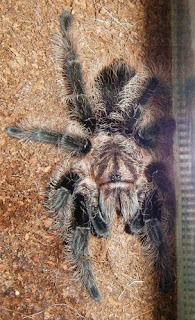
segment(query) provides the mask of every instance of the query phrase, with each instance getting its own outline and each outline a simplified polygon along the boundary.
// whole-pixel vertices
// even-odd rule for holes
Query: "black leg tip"
[[[169,292],[173,287],[174,281],[174,277],[172,273],[170,271],[169,273],[165,275],[165,276],[160,279],[159,286],[161,291],[165,294]]]
[[[64,11],[61,15],[60,17],[61,27],[63,32],[66,32],[71,26],[73,22],[73,17],[68,11]]]
[[[95,302],[99,303],[101,301],[102,297],[100,292],[98,288],[96,287],[98,286],[93,285],[95,286],[90,287],[89,292],[90,295]]]
[[[104,225],[98,226],[93,226],[92,232],[94,233],[92,234],[100,238],[105,238],[109,237],[110,233],[110,229],[109,224],[105,223]]]
[[[19,134],[23,131],[25,131],[21,128],[16,126],[7,126],[9,127],[5,127],[7,128],[5,129],[8,135],[12,137],[16,137],[17,139],[18,134]]]
[[[133,235],[138,235],[142,234],[142,228],[139,224],[139,226],[137,226],[134,224],[130,224],[126,223],[125,225],[125,229],[124,227],[126,233]]]
[[[110,234],[110,227],[109,223],[102,218],[98,213],[93,219],[91,216],[91,225],[93,232],[96,236],[101,238],[104,237],[108,237]]]
[[[134,234],[131,229],[131,227],[129,223],[127,223],[125,224],[125,228],[124,228],[126,233],[134,235],[132,234]]]

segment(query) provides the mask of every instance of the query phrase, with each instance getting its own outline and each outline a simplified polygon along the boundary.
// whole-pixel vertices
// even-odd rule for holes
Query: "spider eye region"
[[[110,181],[113,182],[117,182],[121,181],[121,175],[112,173],[110,176]]]

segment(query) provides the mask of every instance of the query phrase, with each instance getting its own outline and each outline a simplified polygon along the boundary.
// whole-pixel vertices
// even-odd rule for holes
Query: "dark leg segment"
[[[94,113],[91,107],[85,94],[85,87],[82,75],[82,69],[80,64],[76,53],[71,40],[70,31],[72,25],[73,19],[72,15],[68,12],[64,12],[61,16],[60,20],[61,22],[61,26],[65,51],[63,59],[62,73],[64,78],[67,92],[71,97],[69,104],[70,114],[73,118],[77,118],[80,122],[83,125],[93,133],[96,127],[96,121]],[[73,110],[73,115],[71,114]]]
[[[84,197],[82,194],[76,194],[74,204],[75,202],[74,217],[75,229],[73,238],[72,247],[73,253],[76,260],[76,264],[82,270],[80,270],[83,282],[91,297],[98,303],[101,299],[101,294],[97,286],[92,270],[91,264],[88,253],[88,247],[90,232],[90,221],[88,215]]]
[[[138,82],[132,83],[130,79],[128,86],[129,93],[126,93],[124,88],[124,93],[122,92],[123,101],[122,102],[122,106],[124,103],[124,111],[123,107],[117,111],[119,115],[121,115],[123,119],[123,122],[117,121],[116,122],[114,130],[110,130],[114,132],[118,131],[126,136],[130,136],[134,135],[134,137],[138,145],[144,148],[151,148],[155,147],[160,134],[164,135],[165,139],[168,134],[169,140],[173,132],[172,128],[175,128],[174,119],[163,119],[151,124],[145,126],[137,130],[136,127],[139,127],[139,121],[142,114],[149,100],[155,93],[157,89],[159,82],[157,78],[154,77],[149,80],[149,82],[145,88],[144,82],[139,84],[139,77],[137,80]],[[141,94],[138,98],[134,101],[132,106],[132,97],[137,94],[135,89],[137,85],[137,91]],[[118,97],[113,99],[116,103],[120,103],[120,94],[118,94]],[[135,92],[130,95],[131,89],[131,84]],[[130,102],[128,106],[128,98]],[[127,97],[124,96],[127,95]],[[123,130],[120,129],[123,128]]]
[[[72,195],[75,188],[80,177],[72,172],[68,172],[67,174],[61,177],[61,179],[51,181],[46,193],[45,204],[47,208],[51,211],[51,214],[55,222],[56,227],[60,233],[65,242],[66,242],[67,235],[71,226],[72,217],[69,208],[72,202]]]
[[[143,211],[139,210],[136,215],[131,222],[125,224],[125,231],[130,234],[133,234],[137,235],[142,234],[144,225],[143,217],[142,212]]]
[[[149,81],[148,85],[145,90],[140,93],[141,95],[134,103],[134,104],[133,108],[130,104],[130,108],[125,110],[123,114],[124,122],[122,126],[124,129],[124,135],[129,136],[131,136],[135,130],[135,126],[138,124],[144,107],[147,105],[148,101],[154,94],[159,82],[157,78],[153,78]],[[139,83],[138,85],[138,91],[139,89]],[[148,131],[152,131],[149,128]]]
[[[66,12],[63,12],[60,18],[62,34],[66,52],[66,55],[64,59],[63,70],[63,74],[65,81],[67,84],[68,93],[71,94],[75,93],[80,94],[84,94],[84,87],[82,75],[82,71],[81,66],[78,60],[78,58],[72,43],[71,41],[70,32],[72,27],[73,21],[73,17],[70,13],[65,11]]]
[[[159,83],[159,80],[157,78],[153,77],[150,81],[144,92],[143,92],[141,96],[138,100],[137,103],[141,105],[142,106],[146,105],[149,99],[153,96],[156,89]]]
[[[109,222],[105,220],[105,218],[99,208],[98,202],[99,196],[99,191],[98,191],[96,183],[88,178],[84,180],[79,184],[78,189],[80,193],[81,193],[83,197],[83,201],[85,204],[87,212],[89,217],[91,228],[92,233],[98,236],[99,237],[106,237],[109,235],[110,231]]]
[[[135,70],[126,64],[123,60],[118,60],[120,61],[115,61],[110,65],[102,70],[98,76],[95,80],[101,92],[102,98],[105,104],[106,113],[108,114],[113,111],[114,111],[115,107],[119,102],[120,97],[119,94],[120,92],[131,78],[135,75]]]
[[[36,141],[54,145],[67,150],[70,151],[74,152],[79,155],[84,155],[88,153],[91,149],[91,143],[89,139],[83,137],[70,134],[64,134],[57,131],[47,129],[39,128],[26,129],[19,127],[7,127],[6,130],[9,136],[26,141]]]
[[[172,184],[168,177],[166,167],[163,162],[154,162],[147,166],[146,172],[145,172],[149,182],[153,182],[160,190],[169,192],[172,191],[173,193],[173,189]]]
[[[55,190],[52,200],[52,207],[53,207],[55,211],[59,212],[61,209],[65,209],[68,202],[68,200],[73,193],[75,187],[79,179],[79,177],[78,175],[73,173],[74,172],[69,172],[64,176],[62,177],[60,181],[56,184],[56,182],[51,181],[46,197],[48,198],[50,190],[53,189]]]
[[[128,65],[122,60],[115,60],[112,64],[107,67],[103,68],[103,69],[95,80],[95,84],[99,91],[101,96],[100,100],[104,101],[103,102],[104,108],[99,111],[100,116],[98,120],[98,124],[103,125],[103,129],[111,133],[118,133],[116,132],[123,133],[129,129],[129,122],[131,122],[131,116],[133,113],[132,109],[131,115],[123,114],[120,108],[121,96],[120,94],[122,93],[124,88],[128,83],[134,77],[136,73],[134,69]],[[119,120],[110,118],[110,114],[112,115],[113,111],[118,118],[119,116]],[[128,118],[127,124],[123,122]],[[130,130],[133,128],[131,126]]]
[[[167,209],[170,214],[168,224],[168,231],[169,231],[173,228],[174,224],[176,209],[175,197],[174,190],[173,186],[168,176],[167,169],[166,171],[166,166],[161,162],[154,162],[149,165],[148,166],[145,173],[149,182],[151,182],[156,186],[163,192],[164,196],[164,205]]]
[[[110,233],[109,223],[103,218],[101,213],[99,209],[100,208],[93,207],[95,208],[91,208],[87,211],[89,212],[90,222],[91,220],[93,230],[92,231],[96,236],[101,237],[108,237]]]
[[[139,129],[135,132],[134,137],[136,142],[139,146],[147,149],[148,148],[153,148],[157,145],[159,138],[166,140],[170,143],[169,138],[173,133],[175,129],[175,123],[174,119],[169,118],[171,119],[162,119],[155,122],[147,125]]]
[[[57,189],[54,196],[53,201],[53,206],[55,210],[56,211],[58,212],[67,205],[68,200],[71,194],[70,193],[66,188],[62,187],[61,187]]]
[[[158,191],[152,191],[147,197],[145,201],[144,207],[145,207],[143,214],[143,218],[146,230],[146,234],[147,240],[151,247],[154,253],[155,261],[155,265],[157,272],[159,276],[159,281],[160,287],[163,292],[167,292],[173,283],[173,272],[167,250],[167,246],[160,221],[161,217],[161,211],[162,203],[158,200]]]

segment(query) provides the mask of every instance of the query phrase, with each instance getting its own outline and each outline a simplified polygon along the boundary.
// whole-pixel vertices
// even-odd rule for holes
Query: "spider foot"
[[[172,270],[167,270],[163,272],[163,275],[162,273],[160,278],[159,285],[159,286],[162,292],[165,293],[169,292],[169,290],[173,287],[174,281],[174,276]]]
[[[140,235],[142,234],[142,230],[139,224],[137,227],[135,224],[133,225],[129,223],[126,223],[125,226],[125,232],[132,235]]]
[[[91,265],[89,260],[86,260],[83,264],[84,269],[84,273],[83,282],[87,290],[94,301],[99,302],[101,301],[102,297],[99,289],[97,285],[91,269]]]
[[[134,235],[138,235],[142,234],[142,229],[144,225],[142,213],[139,210],[136,215],[132,220],[132,221],[125,224],[125,231],[130,234]]]
[[[22,138],[22,135],[24,131],[24,129],[17,126],[8,126],[7,128],[6,126],[6,131],[8,135],[15,138],[20,139]]]
[[[157,273],[159,277],[159,286],[161,290],[163,293],[167,293],[173,286],[174,280],[174,275],[170,259],[168,255],[167,249],[165,243],[162,243],[160,246],[158,251],[156,255],[156,261],[155,266]]]
[[[61,14],[60,18],[62,31],[66,33],[67,31],[71,26],[73,22],[73,17],[69,12],[65,11]]]
[[[93,217],[91,217],[91,221],[93,229],[94,232],[96,236],[101,237],[108,237],[110,233],[110,228],[109,223],[105,220],[103,218],[99,212]]]

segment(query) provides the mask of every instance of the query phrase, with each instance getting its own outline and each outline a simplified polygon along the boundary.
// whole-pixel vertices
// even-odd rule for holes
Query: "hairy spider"
[[[96,301],[100,301],[101,295],[94,277],[88,251],[89,238],[91,233],[99,237],[109,237],[112,220],[119,214],[124,218],[125,230],[129,233],[138,235],[149,247],[153,254],[154,264],[158,274],[160,287],[165,293],[173,283],[173,273],[165,239],[163,219],[169,212],[172,221],[175,212],[173,187],[168,177],[168,171],[165,158],[171,156],[172,138],[176,122],[170,117],[164,102],[167,98],[168,92],[167,86],[150,71],[137,71],[122,60],[114,60],[112,64],[103,68],[95,78],[92,93],[87,98],[81,67],[73,43],[71,32],[73,18],[70,13],[64,12],[61,16],[62,42],[62,74],[64,82],[70,121],[74,121],[82,130],[82,136],[69,132],[63,133],[42,127],[27,128],[15,126],[6,127],[7,133],[12,137],[26,141],[31,140],[51,144],[69,151],[72,158],[71,163],[65,168],[61,168],[50,184],[47,193],[47,203],[64,242],[69,245],[75,267],[78,271],[85,286],[91,297]]]

